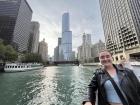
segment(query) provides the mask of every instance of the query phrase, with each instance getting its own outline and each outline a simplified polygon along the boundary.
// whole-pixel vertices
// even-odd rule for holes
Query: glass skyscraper
[[[103,25],[105,38],[106,44],[107,49],[110,50],[111,53],[117,53],[130,50],[136,48],[138,48],[140,45],[140,0],[99,0],[100,2],[100,6],[102,18]]]
[[[28,47],[29,34],[30,28],[30,24],[32,16],[32,10],[28,4],[26,0],[1,0],[0,3],[0,38],[4,40],[6,42],[13,45],[13,46],[17,48],[17,50],[21,52],[23,51],[27,51]]]
[[[69,13],[64,13],[62,17],[62,52],[61,50],[62,54],[61,54],[63,58],[61,58],[65,61],[71,61],[72,57],[72,31],[70,31],[69,25],[70,27],[69,22]]]

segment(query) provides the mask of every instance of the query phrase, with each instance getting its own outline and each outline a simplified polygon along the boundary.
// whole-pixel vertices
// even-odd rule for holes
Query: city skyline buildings
[[[7,0],[3,1],[0,1],[0,22],[0,38],[7,42],[7,43],[12,45],[20,52],[27,51],[28,49],[28,45],[30,24],[32,16],[33,11],[29,5],[26,0],[18,0],[12,1]]]
[[[51,55],[52,56],[54,51],[53,50],[57,45],[57,39],[58,37],[62,37],[62,33],[61,35],[62,30],[61,23],[62,25],[61,18],[62,14],[67,11],[68,12],[69,12],[71,16],[71,20],[70,25],[71,23],[71,28],[73,35],[73,45],[72,43],[73,50],[77,52],[77,48],[80,44],[82,41],[81,37],[83,32],[92,34],[92,38],[95,35],[95,37],[91,39],[94,41],[92,42],[98,42],[99,39],[101,39],[104,41],[103,33],[102,24],[100,13],[99,3],[97,2],[100,0],[92,0],[84,1],[78,0],[74,1],[68,0],[65,1],[61,0],[56,0],[52,1],[48,0],[44,0],[40,2],[41,1],[35,0],[32,2],[31,0],[27,0],[31,6],[34,12],[33,15],[33,20],[35,21],[39,21],[40,25],[40,42],[44,37],[46,40],[46,42],[48,42],[49,55]],[[80,3],[80,6],[76,6],[79,5]],[[53,4],[53,8],[52,6]],[[55,15],[54,13],[55,11]]]
[[[78,52],[77,56],[79,57],[77,57],[81,64],[82,63],[94,63],[92,62],[96,63],[94,62],[99,62],[99,53],[103,50],[105,49],[105,43],[104,42],[100,40],[96,43],[92,44],[91,38],[91,34],[83,33],[82,39],[83,39],[81,46],[80,46],[77,48]]]
[[[54,52],[54,61],[72,61],[75,57],[75,52],[72,51],[72,31],[70,31],[70,19],[69,14],[70,13],[66,12],[64,14],[63,12],[62,19],[62,37],[59,37],[58,40],[58,45],[55,47]]]
[[[101,23],[99,20],[100,16],[98,17],[97,15],[99,14],[100,15],[99,9],[98,7],[99,5],[97,1],[99,0],[95,0],[94,3],[91,0],[87,1],[79,1],[79,0],[72,2],[74,1],[65,1],[65,2],[60,0],[58,3],[57,1],[53,2],[52,1],[46,2],[49,0],[47,0],[40,2],[36,1],[38,0],[34,0],[34,2],[32,2],[29,0],[27,0],[32,8],[34,12],[32,21],[33,20],[35,21],[39,21],[40,25],[40,39],[38,40],[42,40],[42,38],[45,38],[47,40],[49,47],[49,52],[52,57],[52,55],[53,47],[57,45],[55,40],[57,40],[56,37],[56,36],[60,37],[61,27],[60,28],[59,26],[60,30],[56,30],[58,29],[58,24],[60,27],[60,17],[64,11],[69,11],[71,14],[71,27],[73,31],[73,48],[75,52],[77,47],[82,41],[83,40],[79,40],[81,35],[80,33],[86,32],[89,31],[89,33],[93,33],[93,29],[94,31],[94,35],[98,35],[100,38],[101,33],[96,34],[97,32],[101,32],[103,30],[99,28],[98,28]],[[53,3],[55,5],[53,6],[58,8],[49,8],[49,6],[45,6],[45,8],[43,8],[43,4],[45,5],[49,5]],[[82,6],[78,7],[75,5],[71,5],[74,3],[81,3],[79,4]],[[49,13],[53,13],[54,9],[59,10],[55,12],[57,14],[51,14]],[[64,7],[62,6],[60,7],[59,7],[61,4],[62,3],[68,6]],[[86,7],[88,6],[88,12],[86,12]],[[96,8],[96,12],[90,10],[94,10],[92,9]],[[92,40],[95,40],[94,43],[97,40],[95,39],[99,37],[96,37]],[[96,4],[94,7],[93,4]],[[99,29],[94,29],[97,28]],[[94,20],[93,18],[94,16]],[[52,22],[52,26],[51,24]],[[67,5],[68,4],[70,5]],[[86,16],[85,14],[86,13]],[[82,29],[82,32],[81,31]]]
[[[104,27],[105,29],[104,29],[108,35],[105,35],[107,40],[106,43],[106,44],[111,51],[112,53],[117,54],[117,53],[125,51],[130,50],[139,46],[139,11],[140,5],[139,7],[140,2],[137,0],[132,0],[134,1],[129,0],[109,2],[108,1],[107,6],[104,0],[101,4],[101,0],[100,1],[101,6],[102,4],[101,12],[104,18],[107,17],[105,20],[103,18]],[[26,20],[29,16],[24,15],[27,17],[25,17],[19,16],[23,18],[19,19],[18,17],[16,24],[20,27],[16,27],[17,30],[26,28],[20,28],[23,26],[20,24],[23,23],[19,20]],[[70,19],[67,18],[64,23],[68,22],[66,23],[69,25],[65,25],[65,27],[62,27],[62,34],[64,29],[64,28],[68,29],[69,27],[70,22],[66,20],[69,20]],[[16,33],[17,37],[16,35],[14,38],[16,40],[18,39],[19,41],[20,39],[18,36],[17,31],[14,31],[14,33]],[[19,46],[14,42],[17,42],[18,41],[14,41],[12,44],[16,45],[17,49]],[[2,19],[1,23],[4,22],[5,22],[6,18],[0,18]],[[49,34],[47,30],[46,33],[45,33],[49,40]],[[9,19],[10,20],[8,24],[12,25],[15,22],[11,23],[13,22]],[[22,38],[23,43],[26,40],[23,38],[26,38],[27,40],[28,34],[26,37]],[[83,24],[79,24],[78,25],[80,30],[82,25]],[[16,4],[18,0],[13,1],[15,2],[11,2],[14,4]],[[86,24],[83,26],[88,27],[89,24]],[[24,48],[24,46],[20,40],[22,47],[23,46],[22,48]],[[94,22],[95,21],[91,14],[91,16]],[[108,9],[106,13],[105,11],[106,11],[104,8]],[[100,35],[94,33],[95,36]],[[22,13],[25,12],[21,10],[20,12]],[[63,12],[59,12],[60,15]],[[81,17],[79,15],[79,21]],[[108,16],[110,20],[108,22]],[[20,33],[23,31],[21,30],[19,33]],[[71,14],[74,16],[72,12]],[[56,32],[58,36],[59,36],[57,32]],[[78,43],[81,41],[77,41]],[[26,35],[21,34],[24,36]],[[25,9],[26,8],[22,9],[25,10]],[[2,29],[1,29],[2,31],[4,30]],[[80,35],[78,36],[77,34],[78,38]],[[10,37],[9,37],[9,38],[13,39]],[[76,48],[76,46],[73,47]],[[28,3],[27,6],[28,8]],[[46,26],[48,27],[47,24]],[[108,31],[111,30],[110,32]],[[77,44],[72,44],[75,45]],[[24,0],[20,0],[22,1]],[[71,12],[70,10],[69,12]],[[82,23],[82,21],[80,22]],[[18,23],[19,21],[20,23]],[[85,32],[84,30],[83,32]],[[21,35],[20,37],[22,37]],[[97,38],[96,36],[95,38]],[[52,41],[53,39],[50,41]],[[75,41],[74,39],[73,41]],[[26,2],[25,3],[26,5]],[[14,14],[13,15],[14,17]],[[49,22],[48,23],[49,25]],[[55,34],[55,31],[54,32]],[[116,36],[118,37],[115,37]],[[63,40],[62,41],[63,43]]]

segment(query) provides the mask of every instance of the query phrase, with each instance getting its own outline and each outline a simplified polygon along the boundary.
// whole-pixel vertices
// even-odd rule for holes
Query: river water
[[[41,70],[30,71],[26,72],[8,73],[1,73],[0,76],[0,105],[81,105],[81,103],[84,97],[87,90],[87,86],[89,83],[92,77],[92,75],[95,69],[94,67],[88,67],[68,66],[55,66],[53,67],[48,67]]]
[[[96,68],[92,67],[87,67],[69,66],[56,66],[52,67],[48,67],[41,70],[30,71],[26,72],[8,73],[0,73],[0,105],[81,105],[81,103],[85,96],[87,90],[87,86],[92,78],[93,72],[94,72]]]

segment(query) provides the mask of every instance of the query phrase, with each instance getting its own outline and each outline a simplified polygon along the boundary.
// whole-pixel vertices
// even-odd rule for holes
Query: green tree
[[[18,54],[17,53],[11,45],[4,44],[4,42],[1,38],[0,41],[0,60],[5,61],[3,62],[8,61],[14,61],[18,58]]]
[[[0,60],[4,60],[5,56],[5,47],[1,41],[0,42]]]
[[[32,62],[42,62],[41,56],[38,54],[31,53],[28,53],[24,54],[24,55],[22,59],[21,58],[22,62],[27,62],[25,63]]]
[[[8,61],[13,61],[17,60],[18,56],[18,54],[17,53],[11,45],[7,45],[5,48],[5,60]]]

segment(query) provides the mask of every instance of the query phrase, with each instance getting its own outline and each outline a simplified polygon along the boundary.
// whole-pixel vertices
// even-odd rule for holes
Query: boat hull
[[[4,72],[22,72],[34,70],[38,70],[43,68],[43,66],[41,67],[39,67],[27,69],[26,68],[24,69],[4,69]]]
[[[5,72],[22,72],[34,70],[38,70],[43,68],[43,66],[41,65],[37,65],[27,64],[21,65],[23,64],[18,65],[20,64],[6,64],[5,68],[4,69]],[[22,66],[22,67],[21,68],[21,66]]]

